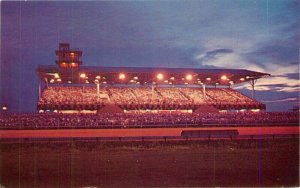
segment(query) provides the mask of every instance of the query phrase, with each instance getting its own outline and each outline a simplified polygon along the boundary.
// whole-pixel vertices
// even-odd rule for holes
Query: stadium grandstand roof
[[[183,68],[143,67],[104,67],[82,66],[75,68],[63,68],[56,66],[52,66],[39,66],[36,70],[40,80],[52,84],[90,84],[94,83],[105,84],[156,84],[175,85],[188,84],[192,85],[196,84],[215,85],[221,85],[225,86],[242,83],[261,78],[270,76],[270,74],[246,70],[244,69],[205,69]]]

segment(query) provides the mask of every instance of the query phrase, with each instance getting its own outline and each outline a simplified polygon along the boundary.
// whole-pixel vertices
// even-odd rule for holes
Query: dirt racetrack
[[[105,137],[139,137],[162,136],[180,136],[182,130],[219,130],[238,129],[240,136],[251,135],[276,135],[293,134],[299,135],[299,126],[277,126],[275,127],[225,127],[203,128],[135,128],[113,129],[66,129],[44,130],[0,130],[0,138],[4,139],[7,138],[64,138],[73,137],[77,138]]]

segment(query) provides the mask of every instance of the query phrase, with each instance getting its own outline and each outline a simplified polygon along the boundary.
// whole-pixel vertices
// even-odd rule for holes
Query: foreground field
[[[259,140],[244,140],[178,141],[156,142],[49,142],[15,143],[1,143],[1,184],[5,187],[140,187],[151,186],[166,187],[170,186],[174,187],[195,186],[199,187],[208,186],[299,186],[299,148],[298,139],[289,139]]]

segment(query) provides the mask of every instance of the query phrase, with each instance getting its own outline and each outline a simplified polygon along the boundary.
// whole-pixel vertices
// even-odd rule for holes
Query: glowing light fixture
[[[240,81],[244,81],[246,79],[244,78],[240,78]]]
[[[59,79],[59,74],[57,73],[52,74],[55,76],[53,77],[57,79],[58,77]]]
[[[189,75],[186,75],[186,79],[189,81],[193,79],[191,78],[193,78],[191,74],[187,74]]]
[[[138,80],[138,77],[136,76],[132,78],[135,80]]]
[[[101,78],[101,77],[99,75],[94,78],[99,79]]]
[[[221,80],[225,81],[226,79],[227,81],[227,77],[228,76],[225,75],[221,76]]]
[[[86,78],[86,74],[85,73],[81,73],[80,76],[80,78]]]
[[[211,78],[209,77],[206,78],[207,81],[211,81]]]
[[[157,74],[157,78],[158,80],[162,80],[164,77],[162,73],[158,73],[160,74]]]
[[[125,78],[125,74],[124,73],[120,73],[119,75],[119,79],[122,80],[126,79]]]

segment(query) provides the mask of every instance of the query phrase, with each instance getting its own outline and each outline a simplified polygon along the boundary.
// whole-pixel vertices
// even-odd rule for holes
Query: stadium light
[[[81,73],[80,76],[80,78],[86,78],[86,74],[85,73]]]
[[[61,82],[62,81],[59,77],[57,80],[57,82]]]
[[[126,76],[125,75],[124,73],[120,73],[119,75],[119,79],[122,80],[124,80]]]
[[[77,67],[78,67],[78,64],[74,62],[71,62],[71,67],[74,67],[72,68]]]
[[[97,79],[95,79],[94,82],[95,84],[99,84],[99,80]]]
[[[169,79],[174,80],[175,80],[175,77],[172,77]]]
[[[191,74],[187,74],[189,75],[186,75],[186,79],[189,81],[193,79],[191,78],[193,78]]]
[[[70,56],[74,56],[75,54],[76,53],[72,52],[71,51]]]
[[[5,111],[7,110],[7,106],[2,106],[2,110]]]
[[[73,81],[68,81],[69,84],[73,83],[71,82]]]
[[[99,75],[95,77],[95,78],[99,80],[101,77]]]
[[[216,84],[217,85],[219,85],[218,81]]]
[[[138,80],[138,77],[136,76],[132,78],[135,80]]]
[[[249,79],[250,77],[251,76],[246,76],[246,79]]]
[[[228,76],[225,75],[221,76],[221,80],[225,81],[226,79],[227,81],[227,77]]]
[[[168,80],[163,81],[166,83],[168,83]]]
[[[60,78],[58,73],[54,73],[53,75],[55,76],[53,77],[57,79]]]
[[[164,77],[162,73],[158,73],[160,74],[157,74],[157,78],[158,80],[162,80]]]
[[[240,81],[244,81],[246,79],[244,78],[240,78]]]
[[[66,68],[67,66],[66,62],[62,62],[60,65],[61,67]]]
[[[54,81],[56,80],[52,79],[51,78],[50,83],[54,83]]]
[[[234,81],[229,81],[230,85],[233,85],[234,83]]]
[[[88,84],[90,82],[87,80],[84,82]]]
[[[211,78],[209,77],[206,78],[207,81],[211,81]]]

